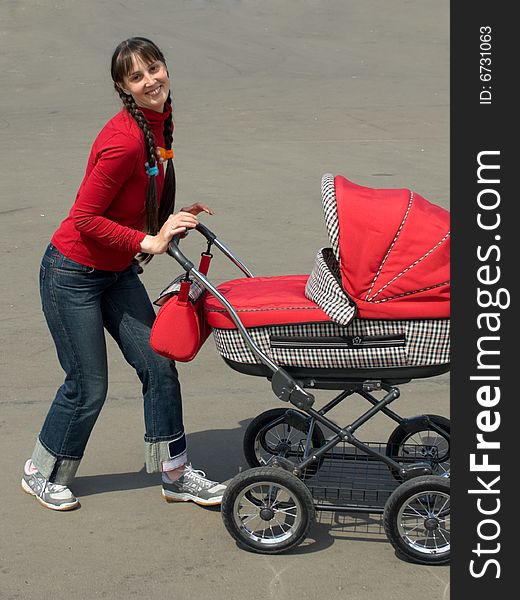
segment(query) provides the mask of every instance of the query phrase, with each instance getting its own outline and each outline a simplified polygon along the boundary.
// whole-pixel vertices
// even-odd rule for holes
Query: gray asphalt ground
[[[2,600],[68,598],[74,600],[101,598],[246,598],[255,600],[315,598],[365,600],[443,599],[449,596],[449,567],[418,566],[399,559],[374,520],[365,530],[344,516],[322,516],[304,543],[287,555],[263,556],[240,550],[223,526],[219,510],[162,502],[157,478],[143,472],[142,412],[138,380],[110,341],[110,395],[94,431],[74,487],[83,507],[64,514],[46,510],[20,490],[20,474],[62,375],[40,309],[37,285],[38,265],[47,241],[70,207],[83,174],[91,142],[106,120],[120,108],[109,78],[109,59],[117,42],[132,35],[147,35],[164,49],[173,78],[176,163],[180,203],[208,202],[216,214],[204,220],[258,276],[310,272],[317,249],[328,244],[321,210],[320,179],[325,172],[341,174],[359,184],[374,187],[407,187],[449,208],[449,4],[447,0],[283,0],[122,0],[2,0],[0,7],[0,131],[2,284],[0,288],[2,335],[0,445],[0,596]],[[242,451],[242,435],[250,419],[266,409],[282,406],[266,380],[239,375],[225,365],[210,339],[194,362],[179,366],[184,395],[185,417],[192,463],[216,479],[227,480],[247,466]],[[426,412],[449,415],[449,375],[404,384],[395,407],[403,416]],[[142,277],[153,297],[180,271],[172,258],[156,257]],[[376,417],[359,434],[366,440],[385,440],[393,427],[385,417]],[[240,275],[225,259],[214,260],[213,281],[218,283]],[[353,402],[339,408],[335,419],[345,426],[367,406]],[[191,234],[184,247],[194,258],[201,247]],[[318,401],[332,397],[319,392]]]

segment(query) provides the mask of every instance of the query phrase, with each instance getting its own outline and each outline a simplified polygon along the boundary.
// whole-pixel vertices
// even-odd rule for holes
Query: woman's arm
[[[142,154],[141,142],[129,136],[125,137],[121,135],[115,135],[104,143],[104,147],[95,158],[95,163],[81,185],[71,212],[76,229],[86,235],[105,245],[119,248],[123,250],[130,250],[135,253],[141,251],[140,244],[146,234],[138,229],[121,224],[105,216],[111,204],[124,185],[134,174]],[[134,220],[139,220],[139,216],[144,206],[144,191],[143,198],[137,202],[129,200],[129,215],[130,221],[134,210]]]
[[[196,226],[198,222],[196,215],[202,212],[214,214],[206,204],[196,203],[169,217],[157,235],[150,235],[116,222],[104,215],[115,197],[129,178],[132,176],[142,154],[141,142],[132,138],[113,136],[99,155],[94,166],[79,191],[72,212],[76,229],[104,244],[117,247],[137,253],[160,254],[165,252],[173,236]],[[144,206],[144,193],[141,205]]]
[[[180,212],[170,216],[157,235],[153,236],[147,235],[141,242],[141,251],[150,254],[160,254],[166,251],[169,243],[174,236],[181,233],[185,233],[187,230],[196,226],[199,221],[195,218],[201,211],[211,215],[215,213],[206,205],[201,203],[195,203],[188,207],[182,208]]]

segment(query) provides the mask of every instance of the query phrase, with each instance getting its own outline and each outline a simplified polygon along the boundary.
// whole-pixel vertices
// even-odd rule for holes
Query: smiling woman
[[[131,72],[125,77],[123,85],[118,84],[125,94],[132,96],[139,107],[146,108],[159,112],[163,112],[164,105],[167,100],[170,90],[168,73],[165,64],[160,61],[156,61],[150,64],[146,64],[139,56],[134,56]]]
[[[145,422],[145,459],[147,472],[162,472],[162,496],[169,501],[192,501],[204,505],[220,504],[225,487],[207,478],[188,464],[180,388],[175,363],[153,352],[149,343],[155,312],[139,276],[138,261],[148,262],[153,255],[165,252],[173,236],[195,227],[199,212],[213,212],[205,205],[198,202],[174,214],[175,180],[172,149],[173,129],[169,76],[164,55],[152,41],[140,37],[126,40],[117,46],[112,58],[111,71],[115,88],[123,103],[123,110],[110,119],[94,141],[84,177],[71,210],[52,237],[43,258],[40,270],[40,289],[43,310],[54,341],[60,363],[66,375],[64,384],[59,388],[38,437],[31,459],[26,462],[21,487],[47,508],[61,511],[76,508],[80,504],[68,486],[73,481],[91,433],[106,398],[108,381],[105,329],[110,333],[141,380]]]
[[[175,173],[172,160],[168,159],[159,211],[157,200],[161,179],[157,163],[157,148],[163,146],[167,151],[171,149],[173,137],[173,122],[171,114],[171,100],[169,76],[164,55],[158,47],[148,39],[137,37],[122,41],[115,50],[111,61],[111,73],[115,89],[118,93],[126,109],[142,131],[147,155],[146,170],[147,175],[154,172],[154,176],[149,176],[146,197],[146,229],[149,234],[155,234],[173,210],[175,199]],[[157,250],[164,252],[165,248],[149,235],[141,241],[142,258],[146,263]],[[163,144],[156,144],[155,135],[150,131],[149,124],[158,118],[163,120]],[[146,111],[154,111],[147,116]]]

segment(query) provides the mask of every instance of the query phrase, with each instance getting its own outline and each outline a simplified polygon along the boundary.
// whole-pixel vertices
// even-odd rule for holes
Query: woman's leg
[[[107,367],[106,350],[101,309],[102,290],[113,281],[113,274],[98,271],[69,260],[50,244],[43,258],[40,274],[40,286],[43,310],[54,341],[60,363],[65,373],[65,381],[57,392],[39,435],[32,457],[33,464],[45,478],[59,484],[68,485],[75,475],[93,427],[105,400],[107,389]]]
[[[191,501],[204,506],[217,505],[221,503],[226,486],[207,479],[204,472],[195,470],[187,463],[186,442],[182,419],[182,404],[179,383],[174,363],[154,352],[150,345],[150,335],[155,313],[144,287],[139,279],[135,267],[119,275],[118,282],[105,293],[102,306],[105,326],[120,346],[126,359],[136,370],[142,382],[143,389],[145,420],[145,459],[147,472],[162,471],[162,496],[168,501]]]
[[[141,381],[144,404],[145,436],[145,464],[148,472],[170,471],[185,464],[187,460],[186,441],[183,424],[181,392],[175,363],[155,353],[150,346],[150,333],[155,317],[155,313],[146,291],[137,274],[137,269],[133,266],[127,270],[118,274],[117,281],[103,294],[102,309],[104,325],[120,347],[126,359],[135,369]]]

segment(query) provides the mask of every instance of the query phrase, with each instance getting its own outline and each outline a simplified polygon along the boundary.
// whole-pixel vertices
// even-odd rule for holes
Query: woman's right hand
[[[148,254],[162,254],[166,251],[171,240],[175,235],[186,233],[190,229],[194,228],[198,223],[196,216],[188,212],[180,211],[180,212],[170,215],[156,235],[146,235],[141,244],[141,251]]]

